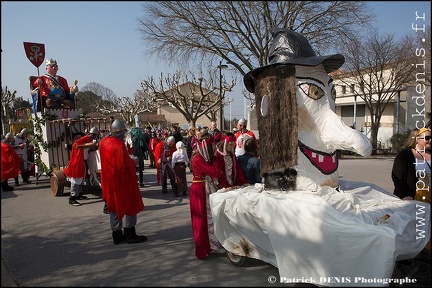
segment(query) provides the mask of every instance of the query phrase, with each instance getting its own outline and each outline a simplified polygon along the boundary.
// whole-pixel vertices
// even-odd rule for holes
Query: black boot
[[[135,227],[130,227],[132,228],[124,228],[124,235],[125,239],[128,244],[132,244],[144,242],[148,239],[147,238],[146,236],[139,236],[136,234]]]
[[[125,240],[125,238],[122,232],[122,230],[113,230],[112,232],[112,236],[114,245],[117,245],[121,243]]]
[[[143,173],[141,170],[139,173],[139,185],[140,187],[144,187],[143,178]]]
[[[162,181],[162,193],[165,194],[167,193],[167,180],[163,180],[165,181]]]
[[[177,192],[178,188],[177,183],[176,184],[175,180],[170,180],[171,186],[175,197],[176,197],[180,196],[178,194],[178,190]]]
[[[15,184],[15,186],[19,186],[20,185],[18,179],[19,181],[18,177],[18,176],[14,178]]]
[[[13,187],[9,186],[7,181],[1,181],[1,187],[2,191],[6,191],[5,192],[9,191],[13,191],[14,189]]]
[[[29,184],[31,184],[31,181],[29,180],[30,174],[29,170],[28,172],[22,173],[23,182]]]
[[[110,214],[110,213],[107,206],[106,202],[104,203],[103,212],[105,214]]]

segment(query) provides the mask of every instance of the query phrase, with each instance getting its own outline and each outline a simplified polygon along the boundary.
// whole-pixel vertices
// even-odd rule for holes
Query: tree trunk
[[[378,140],[377,138],[379,127],[380,126],[379,123],[378,118],[375,122],[371,123],[371,134],[370,138],[372,146],[372,155],[376,155],[377,153],[376,149],[377,149]]]

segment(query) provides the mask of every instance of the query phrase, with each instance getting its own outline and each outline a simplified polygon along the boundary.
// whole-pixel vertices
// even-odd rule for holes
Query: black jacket
[[[402,199],[407,196],[411,196],[414,200],[416,189],[416,183],[418,180],[416,175],[415,164],[415,158],[410,148],[405,148],[399,152],[395,158],[393,165],[392,172],[391,176],[395,187],[394,192],[395,195]]]

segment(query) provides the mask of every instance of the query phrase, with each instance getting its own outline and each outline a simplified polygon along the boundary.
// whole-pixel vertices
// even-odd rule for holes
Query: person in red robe
[[[234,153],[236,143],[236,139],[233,133],[227,131],[222,137],[220,142],[217,143],[217,153],[216,155],[219,160],[220,165],[219,169],[224,172],[224,175],[218,178],[218,189],[226,188],[228,190],[240,188],[242,186],[250,186],[242,170],[237,158]]]
[[[222,246],[217,239],[214,233],[213,221],[210,208],[209,197],[210,193],[215,192],[217,188],[212,180],[221,177],[224,173],[219,168],[220,166],[217,157],[214,156],[216,150],[214,141],[206,129],[202,129],[196,133],[198,141],[197,144],[197,149],[192,153],[191,164],[193,176],[193,180],[190,189],[190,206],[191,220],[195,246],[195,256],[202,261],[212,250],[216,252],[225,252]]]
[[[96,142],[99,136],[99,130],[94,126],[87,135],[81,137],[73,143],[69,162],[63,171],[64,174],[69,178],[71,183],[70,190],[69,204],[76,206],[82,205],[76,200],[84,200],[88,198],[83,195],[83,190],[82,186],[83,182],[86,177],[87,173],[87,168],[85,162],[88,158],[88,151],[90,147],[92,147],[87,145]],[[82,146],[88,146],[89,148],[85,148]]]
[[[42,75],[33,82],[33,87],[39,87],[42,100],[43,107],[54,108],[74,108],[74,103],[70,88],[66,79],[58,75],[57,76],[58,69],[57,60],[50,59],[46,61],[46,69],[47,73],[44,75]],[[76,86],[73,88],[75,89],[74,93],[78,93],[78,87]]]
[[[137,214],[144,209],[144,205],[139,188],[136,176],[136,163],[129,155],[124,141],[127,130],[125,124],[116,118],[111,125],[110,134],[102,139],[99,146],[101,165],[101,174],[102,196],[107,206],[110,216],[110,223],[114,245],[117,245],[125,241],[129,244],[140,243],[147,240],[147,236],[137,236],[135,227],[137,222]],[[122,218],[125,218],[125,224],[122,232],[123,225]]]
[[[171,162],[172,158],[172,154],[176,151],[175,140],[174,136],[170,136],[163,141],[159,142],[156,146],[154,154],[156,164],[157,172],[157,184],[161,185],[162,182],[162,192],[163,194],[167,193],[167,180],[169,177],[174,194],[177,194],[177,186],[175,182],[175,174],[174,169]]]
[[[10,132],[6,134],[5,139],[1,143],[1,185],[2,191],[12,191],[15,189],[7,184],[8,179],[17,177],[20,172],[20,167],[21,159],[17,152],[12,148],[11,144],[14,140],[14,135]]]

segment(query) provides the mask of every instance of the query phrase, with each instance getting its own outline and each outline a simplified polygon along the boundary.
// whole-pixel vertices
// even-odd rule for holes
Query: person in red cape
[[[191,165],[193,176],[193,180],[190,189],[190,206],[191,220],[195,246],[195,256],[202,261],[211,251],[218,252],[225,252],[222,246],[219,242],[214,234],[213,219],[211,213],[209,199],[210,193],[215,192],[218,188],[211,182],[224,174],[219,169],[220,165],[218,160],[215,156],[216,149],[213,139],[206,129],[202,129],[196,133],[198,141],[196,148],[192,155],[191,161]]]
[[[5,139],[1,143],[1,185],[2,191],[12,191],[15,189],[7,184],[8,179],[17,177],[20,172],[20,161],[21,163],[20,157],[17,153],[12,147],[11,144],[14,140],[14,135],[10,132],[6,134]]]
[[[42,75],[34,81],[33,86],[36,87],[40,87],[40,91],[43,103],[43,105],[49,108],[74,108],[73,97],[71,93],[70,88],[66,79],[58,75],[57,76],[58,69],[57,60],[50,59],[46,61],[46,69],[47,73],[44,75]],[[78,93],[78,88],[76,85],[74,93]]]
[[[156,146],[154,154],[156,164],[157,172],[157,182],[159,186],[162,182],[162,192],[163,194],[167,193],[167,178],[169,178],[171,186],[175,195],[176,193],[177,186],[175,182],[175,173],[171,163],[172,158],[172,154],[176,151],[175,140],[174,136],[170,136],[163,141],[159,142]]]
[[[127,130],[125,124],[116,118],[111,125],[110,133],[100,141],[99,149],[101,162],[101,174],[102,196],[106,203],[110,216],[110,223],[114,245],[117,245],[125,241],[129,244],[140,243],[147,240],[147,236],[137,236],[135,227],[137,222],[137,214],[144,209],[144,205],[138,185],[136,174],[136,163],[128,154],[124,141]],[[123,218],[125,218],[125,223],[123,231]]]
[[[226,188],[228,190],[240,188],[242,186],[249,186],[249,184],[234,153],[234,149],[236,144],[236,139],[233,133],[227,131],[222,137],[220,142],[217,143],[217,152],[216,156],[219,160],[220,165],[219,169],[224,172],[224,175],[218,178],[218,189]]]
[[[69,178],[71,183],[70,190],[69,204],[74,206],[78,206],[82,205],[76,200],[84,200],[88,198],[83,195],[83,190],[82,185],[85,178],[87,174],[87,168],[85,163],[88,158],[88,153],[89,148],[83,148],[82,145],[86,146],[90,143],[97,141],[99,134],[99,130],[94,126],[87,135],[81,137],[73,143],[69,162],[63,172]]]

